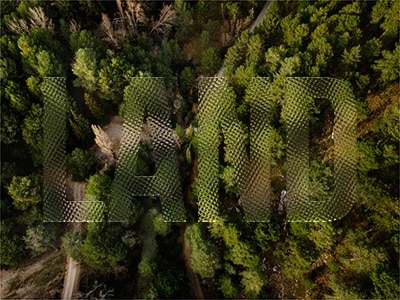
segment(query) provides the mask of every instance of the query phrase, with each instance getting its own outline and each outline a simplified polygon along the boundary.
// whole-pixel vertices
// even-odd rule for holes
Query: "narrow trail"
[[[73,299],[77,298],[77,294],[79,289],[80,269],[80,263],[75,261],[74,259],[69,256],[67,258],[66,271],[64,281],[64,285],[61,297],[61,299]],[[73,182],[67,179],[67,189],[69,189],[73,201],[84,201],[85,197],[85,184],[80,182]],[[81,223],[74,222],[69,224],[70,231],[81,231]]]
[[[68,256],[67,259],[67,270],[66,275],[64,281],[64,285],[63,292],[61,298],[62,299],[70,299],[77,298],[76,295],[78,291],[79,286],[80,268],[80,264],[72,259],[72,258]]]

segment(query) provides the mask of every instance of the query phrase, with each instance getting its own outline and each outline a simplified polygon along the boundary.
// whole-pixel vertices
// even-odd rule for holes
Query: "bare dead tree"
[[[148,23],[148,19],[145,14],[145,10],[147,9],[146,4],[140,1],[134,1],[130,0],[124,3],[126,3],[126,10],[124,11],[126,18],[128,30],[129,31],[131,35],[138,35],[138,30],[139,24],[146,24]]]
[[[54,25],[52,19],[47,17],[42,7],[29,7],[29,15],[30,27],[26,20],[14,17],[8,22],[8,26],[10,30],[17,34],[29,33],[31,28],[42,28],[48,31],[52,34],[54,34]]]
[[[51,34],[54,34],[54,25],[51,18],[48,18],[45,14],[45,13],[42,7],[32,7],[34,8],[29,8],[30,18],[30,20],[32,27],[36,27],[41,28],[48,30]]]
[[[103,153],[107,155],[108,159],[110,162],[114,162],[116,159],[116,142],[112,141],[110,137],[100,126],[96,125],[91,125],[93,131],[95,135],[95,142],[99,147]]]
[[[69,29],[71,33],[75,31],[79,31],[81,29],[81,25],[73,19],[72,19],[69,24]]]
[[[241,32],[250,25],[253,19],[254,15],[254,11],[255,10],[251,9],[248,16],[244,18],[240,18],[236,15],[233,15],[231,18],[227,19],[224,18],[224,23],[227,28],[227,30],[226,31],[222,33],[222,37],[221,39],[223,43],[224,47],[225,46],[231,45],[233,41],[237,39]]]
[[[165,33],[168,29],[172,27],[174,20],[176,16],[176,13],[173,7],[173,5],[164,5],[160,13],[159,19],[157,20],[153,20],[152,23],[152,28],[148,35],[150,35],[154,33]]]
[[[112,22],[110,20],[107,14],[103,13],[102,14],[102,22],[100,25],[100,29],[101,31],[105,36],[106,41],[110,42],[117,48],[119,48],[120,44],[117,38],[116,38]]]
[[[116,3],[120,14],[120,18],[123,19],[125,18],[123,7],[121,1],[122,0],[116,0]]]
[[[22,19],[18,19],[14,17],[13,19],[8,22],[8,26],[11,31],[19,35],[25,33],[29,33],[30,30],[28,25],[26,21]]]

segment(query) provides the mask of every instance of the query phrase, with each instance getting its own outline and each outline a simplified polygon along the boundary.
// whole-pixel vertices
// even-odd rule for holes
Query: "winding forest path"
[[[78,291],[79,287],[80,269],[80,263],[75,261],[72,257],[68,256],[67,259],[66,272],[64,280],[64,285],[61,297],[61,299],[72,299],[76,298]],[[67,178],[67,194],[71,195],[73,201],[84,201],[85,197],[85,184],[80,182],[73,182]],[[75,223],[69,223],[69,231],[74,231],[76,232],[81,230],[81,223],[73,222]]]

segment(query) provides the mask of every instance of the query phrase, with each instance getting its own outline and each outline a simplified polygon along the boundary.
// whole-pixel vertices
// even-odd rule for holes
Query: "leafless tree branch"
[[[34,8],[29,8],[30,16],[30,20],[32,27],[36,27],[41,28],[48,30],[51,34],[54,34],[54,25],[51,19],[46,16],[44,11],[42,7],[32,7]]]
[[[152,28],[149,34],[150,35],[153,33],[165,33],[168,29],[172,27],[174,20],[176,16],[176,13],[173,7],[173,5],[164,5],[160,13],[159,19],[155,21],[153,20],[152,25],[153,23]]]

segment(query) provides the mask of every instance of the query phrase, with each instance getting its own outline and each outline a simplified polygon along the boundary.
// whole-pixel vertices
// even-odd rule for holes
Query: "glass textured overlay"
[[[221,142],[220,134],[224,139],[225,161],[233,167],[235,180],[237,182],[238,190],[247,221],[259,222],[268,220],[271,209],[270,196],[270,136],[271,106],[268,101],[268,79],[255,77],[247,91],[246,100],[249,104],[251,117],[250,160],[246,148],[246,135],[237,117],[235,107],[235,95],[225,78],[201,78],[199,84],[200,101],[199,108],[199,129],[198,136],[199,142],[198,187],[199,209],[199,221],[206,222],[217,221],[219,213],[219,146]]]
[[[164,220],[168,222],[186,222],[182,191],[181,180],[179,173],[179,166],[175,149],[175,143],[170,122],[170,110],[166,96],[166,90],[163,78],[145,77],[134,77],[125,91],[122,134],[119,155],[114,182],[112,188],[112,200],[110,206],[109,220],[113,222],[129,221],[131,215],[137,214],[137,208],[133,200],[134,196],[160,197]],[[136,165],[141,137],[143,121],[146,116],[150,127],[150,132],[153,156],[156,170],[154,176],[137,176]]]
[[[246,215],[246,219],[250,221],[263,222],[269,221],[271,210],[272,212],[272,199],[270,182],[271,170],[271,162],[273,161],[271,147],[275,147],[273,137],[275,131],[271,124],[273,119],[274,107],[269,95],[269,79],[261,77],[253,77],[246,91],[245,101],[250,105],[250,162],[247,167],[244,176],[240,181],[240,191],[243,195],[243,207]]]
[[[346,215],[352,206],[356,191],[356,168],[357,160],[355,148],[356,142],[356,107],[354,97],[349,86],[342,81],[330,78],[287,78],[285,85],[285,103],[283,109],[283,113],[286,121],[288,150],[287,151],[287,205],[288,221],[295,222],[315,222],[336,220]],[[327,201],[310,201],[309,197],[311,189],[309,179],[309,125],[310,105],[313,98],[325,98],[332,104],[334,112],[334,189],[332,197]]]
[[[66,170],[65,165],[66,143],[66,113],[68,105],[68,100],[65,77],[46,77],[43,82],[44,110],[43,128],[44,134],[43,164],[44,172],[44,193],[43,197],[44,213],[44,222],[78,222],[101,221],[104,210],[104,203],[97,201],[67,201],[66,194]]]

